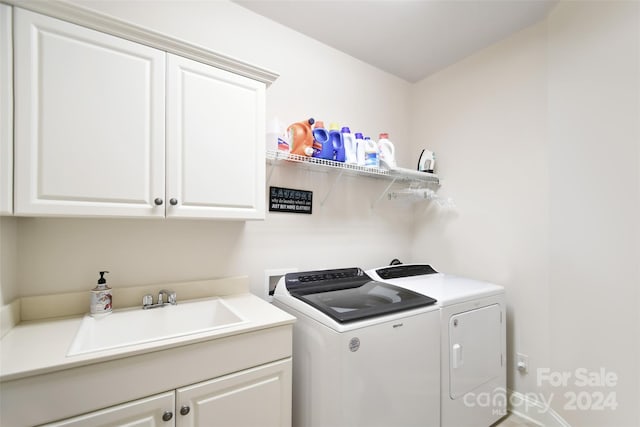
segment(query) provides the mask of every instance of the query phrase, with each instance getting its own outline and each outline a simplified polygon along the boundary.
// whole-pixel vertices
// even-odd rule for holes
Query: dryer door
[[[449,365],[450,375],[450,398],[455,399],[460,397],[501,374],[502,365],[501,342],[501,312],[500,305],[495,304],[485,307],[456,314],[449,318],[449,329],[450,361]]]

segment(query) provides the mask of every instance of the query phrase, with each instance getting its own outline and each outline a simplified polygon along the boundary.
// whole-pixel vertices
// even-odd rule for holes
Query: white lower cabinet
[[[164,426],[174,426],[173,415],[173,409],[175,406],[175,393],[172,391],[108,408],[51,424],[46,424],[47,427],[78,427],[115,426],[147,427]],[[169,422],[163,420],[163,416],[168,419]],[[171,414],[170,418],[164,413]]]
[[[282,427],[290,425],[291,403],[291,359],[225,376],[217,379],[178,389],[176,393],[176,407],[177,411],[176,426],[181,427],[209,426],[214,427]]]
[[[181,388],[46,425],[48,427],[69,427],[124,426],[151,427],[155,426],[172,427],[288,427],[291,423],[291,358],[220,377]]]

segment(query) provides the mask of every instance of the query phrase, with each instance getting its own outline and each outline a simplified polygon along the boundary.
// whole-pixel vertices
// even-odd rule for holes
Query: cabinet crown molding
[[[63,0],[0,0],[0,3],[4,3],[63,20],[161,50],[182,56],[262,82],[268,86],[278,78],[279,74],[269,70],[252,65],[232,57],[213,52],[203,47],[109,16]]]

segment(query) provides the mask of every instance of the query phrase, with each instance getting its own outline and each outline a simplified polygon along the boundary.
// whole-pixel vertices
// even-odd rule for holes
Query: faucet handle
[[[164,302],[163,295],[167,295],[167,299],[166,303],[168,303],[174,305],[177,303],[176,292],[171,290],[162,289],[159,293],[158,296],[158,305],[164,305],[165,301]]]
[[[143,307],[145,307],[153,305],[153,298],[151,294],[147,294],[143,296]]]
[[[170,291],[168,295],[168,300],[167,302],[173,305],[176,305],[177,303],[177,296],[175,291]]]

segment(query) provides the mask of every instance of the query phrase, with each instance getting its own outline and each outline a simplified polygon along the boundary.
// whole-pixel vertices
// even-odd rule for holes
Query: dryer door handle
[[[462,346],[461,345],[456,343],[452,347],[452,365],[453,369],[456,369],[462,366],[463,364]]]

